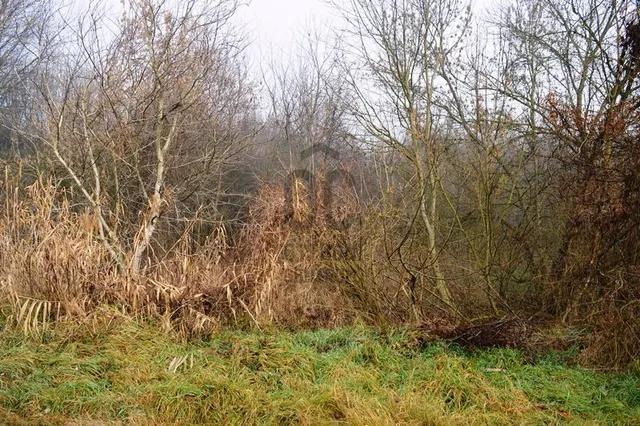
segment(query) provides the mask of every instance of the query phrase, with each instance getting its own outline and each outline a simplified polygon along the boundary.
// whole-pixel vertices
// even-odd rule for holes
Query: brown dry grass
[[[297,229],[284,221],[282,215],[284,200],[281,188],[265,187],[251,214],[251,221],[233,248],[228,246],[225,228],[221,225],[203,244],[195,244],[191,236],[191,224],[186,227],[181,237],[163,252],[163,259],[153,259],[142,274],[118,273],[106,249],[100,242],[96,221],[88,210],[71,207],[72,194],[42,178],[26,188],[11,185],[7,179],[2,213],[0,219],[0,287],[5,295],[11,321],[30,335],[39,336],[52,321],[89,319],[101,305],[115,306],[122,314],[158,321],[163,329],[177,331],[185,337],[208,332],[222,324],[252,324],[258,327],[269,324],[297,327],[325,327],[352,322],[354,315],[349,302],[337,286],[336,274],[331,271],[329,251],[338,237],[320,220],[309,229]]]
[[[350,217],[350,226],[335,227],[326,219],[321,192],[310,203],[308,194],[295,200],[293,217],[287,218],[284,190],[281,186],[264,185],[250,208],[249,221],[232,247],[228,246],[225,227],[221,225],[201,244],[195,244],[191,232],[197,221],[188,224],[178,239],[162,248],[162,259],[151,259],[142,274],[118,273],[105,247],[99,241],[96,220],[87,210],[70,207],[71,193],[41,179],[24,190],[8,183],[0,227],[1,243],[0,286],[9,296],[12,320],[28,334],[40,334],[50,321],[87,318],[102,305],[116,306],[123,314],[158,320],[164,330],[175,330],[185,337],[208,332],[223,324],[263,326],[272,325],[296,328],[332,327],[351,324],[357,320],[376,325],[401,324],[418,321],[433,309],[427,283],[421,283],[421,293],[409,294],[409,277],[389,251],[394,245],[394,230],[384,226],[390,214],[384,205],[361,215],[359,200],[349,191],[337,191],[334,204],[341,208],[333,212],[335,222],[342,223]],[[420,256],[406,251],[403,261],[413,256]],[[316,202],[316,215],[311,219],[312,205]]]
[[[227,300],[228,274],[220,262],[221,241],[213,239],[204,244],[194,255],[188,252],[188,231],[174,247],[172,256],[148,269],[144,275],[118,274],[105,248],[96,236],[96,221],[87,211],[74,211],[64,190],[55,187],[49,182],[41,179],[22,191],[16,188],[7,192],[0,220],[0,286],[10,306],[10,319],[28,334],[38,335],[53,321],[88,318],[102,305],[116,306],[123,313],[134,316],[161,319],[164,327],[177,329],[185,335],[208,330],[224,318],[224,312],[212,307]]]

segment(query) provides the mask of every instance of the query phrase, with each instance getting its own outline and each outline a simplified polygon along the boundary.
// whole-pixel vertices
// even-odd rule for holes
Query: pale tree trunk
[[[416,156],[416,163],[421,188],[421,197],[420,212],[427,232],[428,250],[431,260],[431,265],[434,274],[436,291],[450,313],[455,313],[455,306],[453,302],[451,293],[444,274],[440,266],[436,235],[437,219],[437,188],[439,184],[438,167],[438,144],[432,133],[433,120],[432,113],[433,104],[434,76],[429,67],[425,67],[424,72],[426,99],[424,110],[424,125],[420,125],[415,110],[411,112],[411,119],[414,136],[414,149]],[[425,36],[423,48],[424,63],[428,63],[434,54]],[[430,4],[426,4],[425,19],[428,23],[430,19]],[[422,148],[426,154],[426,159],[422,159]],[[437,52],[435,56],[440,56],[441,52]],[[436,62],[443,58],[435,58]]]
[[[417,141],[415,144],[416,166],[418,176],[420,193],[420,216],[425,226],[427,239],[427,248],[430,259],[430,264],[434,275],[436,292],[441,300],[452,313],[455,309],[451,294],[444,274],[440,266],[436,234],[437,216],[437,199],[436,188],[438,181],[435,159],[431,153],[427,154],[430,158],[426,166],[429,170],[425,170],[425,160]]]
[[[162,209],[165,203],[164,192],[164,188],[166,169],[166,161],[167,153],[175,136],[178,120],[178,114],[173,118],[173,122],[167,136],[163,137],[162,135],[164,128],[165,113],[164,100],[161,98],[158,114],[155,140],[157,161],[154,191],[148,202],[147,210],[144,215],[143,222],[136,238],[131,263],[131,271],[133,275],[138,275],[142,268],[142,262],[143,256],[149,247],[159,219],[162,213]]]

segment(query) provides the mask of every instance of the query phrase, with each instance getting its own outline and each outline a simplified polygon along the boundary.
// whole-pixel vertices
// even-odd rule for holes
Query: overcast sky
[[[250,4],[239,9],[239,16],[251,38],[254,42],[250,48],[251,57],[255,60],[260,60],[260,56],[264,57],[271,55],[273,48],[276,55],[280,52],[288,52],[310,23],[314,23],[318,26],[329,24],[333,21],[338,19],[335,12],[328,6],[325,0],[251,0]],[[478,13],[494,0],[473,0],[474,13]]]
[[[285,56],[295,49],[296,42],[300,40],[305,28],[312,24],[321,25],[330,24],[332,20],[337,19],[334,13],[323,0],[252,0],[249,6],[242,6],[239,11],[239,17],[252,42],[249,47],[249,55],[254,66],[259,62],[274,56],[278,57]]]

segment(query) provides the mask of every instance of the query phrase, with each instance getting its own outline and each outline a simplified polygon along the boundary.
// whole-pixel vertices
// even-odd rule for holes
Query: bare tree
[[[402,155],[411,166],[412,174],[411,181],[416,190],[417,212],[424,228],[429,257],[427,264],[439,298],[449,311],[456,311],[448,284],[440,263],[438,200],[442,146],[442,135],[446,132],[443,111],[436,102],[446,88],[442,79],[456,59],[470,19],[470,5],[460,0],[351,0],[347,6],[335,5],[342,11],[348,26],[345,43],[349,46],[345,70],[357,99],[353,113],[366,133],[385,146]],[[404,265],[412,283],[424,279],[423,266],[415,268]],[[411,285],[411,297],[415,298],[415,286]]]
[[[289,63],[273,59],[268,69],[262,71],[269,96],[270,106],[269,121],[274,122],[277,133],[273,136],[276,140],[275,152],[285,150],[287,158],[282,158],[281,153],[278,160],[283,170],[291,171],[301,165],[300,153],[319,143],[334,149],[344,148],[349,139],[346,129],[346,109],[344,102],[345,82],[339,78],[339,69],[336,60],[337,51],[327,40],[329,36],[327,29],[309,28],[296,51],[292,53]],[[308,166],[313,167],[313,158],[310,157]]]
[[[121,18],[115,22],[108,20],[101,3],[94,4],[76,26],[70,27],[75,43],[68,46],[68,53],[60,68],[51,67],[43,71],[39,86],[42,96],[44,113],[40,138],[96,216],[99,237],[112,256],[120,271],[141,272],[161,219],[172,214],[177,221],[193,215],[195,209],[215,201],[220,181],[220,165],[240,150],[249,133],[242,123],[251,113],[251,94],[241,63],[237,60],[241,44],[229,21],[238,6],[234,0],[199,1],[189,0],[171,8],[169,1],[135,0],[127,3]]]
[[[52,38],[55,34],[55,25],[52,25],[51,18],[54,6],[51,2],[39,0],[7,0],[0,2],[0,111],[2,126],[0,141],[0,149],[15,148],[20,153],[21,147],[14,144],[17,134],[16,130],[23,128],[28,125],[28,116],[33,111],[32,96],[30,81],[38,66],[49,59],[53,53],[52,44]]]
[[[512,85],[499,89],[514,103],[527,112],[528,139],[535,149],[534,161],[539,162],[545,156],[560,159],[559,168],[575,161],[596,166],[594,162],[603,161],[605,168],[612,164],[615,138],[601,138],[601,128],[594,123],[612,121],[619,114],[619,110],[637,94],[638,82],[634,55],[629,48],[631,44],[627,41],[631,24],[637,17],[637,5],[631,1],[573,0],[569,2],[550,0],[531,0],[505,9],[498,24],[512,47],[512,57],[515,64]],[[563,233],[554,262],[552,274],[557,278],[561,276],[572,240],[580,230],[581,222],[570,213],[562,227]],[[545,139],[551,142],[546,150],[539,152],[540,142]],[[597,246],[599,238],[596,234],[592,243]],[[577,180],[589,177],[575,175]],[[605,191],[609,184],[601,182]],[[564,200],[568,199],[565,186]]]
[[[511,51],[513,47],[500,31],[476,21],[474,43],[466,46],[462,55],[441,73],[441,77],[448,90],[438,100],[438,105],[445,111],[455,130],[444,164],[443,195],[447,199],[449,219],[456,232],[451,238],[457,242],[451,245],[451,255],[458,259],[468,258],[457,265],[458,274],[474,288],[482,288],[494,314],[499,314],[503,308],[510,309],[506,293],[514,281],[520,282],[531,279],[532,250],[531,233],[541,229],[539,221],[534,226],[530,210],[535,209],[540,219],[540,178],[537,149],[538,145],[532,142],[529,121],[539,118],[513,102],[506,92],[513,88],[515,77],[522,69],[522,61],[515,58]],[[535,105],[537,95],[535,82],[539,75],[535,73],[532,77],[533,93],[528,93]],[[531,162],[536,166],[532,177],[527,175],[532,167]]]

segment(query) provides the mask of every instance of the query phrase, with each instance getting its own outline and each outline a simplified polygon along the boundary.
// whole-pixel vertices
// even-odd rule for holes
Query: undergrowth
[[[110,322],[97,327],[89,323],[58,324],[43,333],[39,342],[4,324],[0,333],[0,417],[10,424],[122,424],[145,425],[168,424],[428,424],[638,424],[640,420],[640,379],[637,374],[615,375],[600,374],[560,362],[551,354],[532,363],[524,353],[509,348],[470,352],[440,343],[425,343],[416,331],[405,329],[378,330],[360,327],[298,332],[222,330],[184,345],[152,324],[136,322],[113,311]]]

